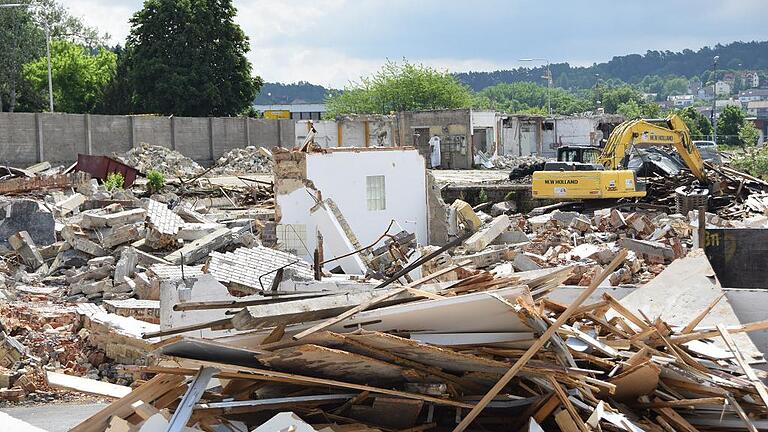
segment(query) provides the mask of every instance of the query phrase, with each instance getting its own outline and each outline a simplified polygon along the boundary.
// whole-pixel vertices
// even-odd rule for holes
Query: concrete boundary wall
[[[78,153],[102,155],[125,152],[143,142],[173,149],[199,162],[211,162],[230,150],[251,145],[270,148],[278,146],[293,147],[295,139],[295,121],[288,119],[275,120],[238,117],[213,117],[205,118],[183,117],[105,115],[50,113],[10,113],[0,112],[0,164],[21,167],[44,161],[70,163],[75,161]]]

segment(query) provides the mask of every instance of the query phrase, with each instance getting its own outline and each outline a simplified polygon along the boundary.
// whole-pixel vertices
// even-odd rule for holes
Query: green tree
[[[26,6],[0,8],[0,110],[16,111],[18,101],[21,109],[37,109],[38,94],[25,93],[33,89],[22,78],[22,66],[45,53],[45,28],[49,31],[51,38],[69,40],[84,44],[91,48],[101,47],[108,35],[99,36],[97,29],[85,25],[80,18],[72,16],[66,8],[56,0],[34,0],[30,1],[8,0],[0,0],[1,4],[25,4]]]
[[[692,139],[705,139],[712,135],[712,125],[709,119],[702,114],[694,107],[687,107],[676,111],[676,112],[686,124],[689,129]]]
[[[64,40],[52,40],[51,45],[51,63],[53,84],[54,104],[57,111],[73,113],[82,113],[91,112],[101,97],[104,87],[114,75],[116,66],[116,55],[105,49],[100,49],[93,55],[87,52],[85,48],[72,42]],[[45,94],[48,90],[48,78],[47,60],[45,56],[23,66],[24,78],[29,82],[36,93]]]
[[[654,118],[659,116],[660,110],[659,106],[654,103],[647,103],[643,102],[639,103],[635,100],[631,99],[626,102],[621,103],[616,110],[617,113],[623,115],[626,119],[649,118]]]
[[[566,115],[586,111],[590,108],[589,102],[561,88],[554,88],[550,89],[532,82],[519,82],[517,83],[504,83],[485,88],[479,92],[476,101],[487,101],[486,105],[474,105],[478,108],[489,108],[510,113],[541,113],[546,115],[547,101],[551,98],[551,106],[553,113]]]
[[[625,85],[620,87],[608,88],[600,88],[597,93],[597,96],[601,102],[602,107],[609,113],[617,113],[619,106],[630,101],[634,101],[639,106],[645,104],[642,94],[632,87]]]
[[[21,66],[37,57],[41,53],[45,43],[44,34],[34,21],[32,16],[26,8],[16,7],[0,8],[0,111],[15,111],[19,94],[20,86],[23,80]],[[1,3],[10,3],[6,0],[0,0]]]
[[[739,107],[733,106],[726,106],[721,112],[717,120],[718,136],[719,143],[730,145],[737,145],[741,144],[739,137],[739,132],[745,122],[745,114]]]
[[[404,59],[403,64],[389,61],[376,73],[368,77],[363,77],[357,83],[352,83],[342,92],[333,92],[326,100],[327,110],[326,116],[333,117],[340,114],[353,113],[376,113],[383,114],[396,111],[466,108],[471,106],[473,97],[469,89],[457,81],[455,77],[447,72],[418,64],[412,64]]]
[[[739,140],[742,145],[749,146],[754,146],[756,145],[760,135],[759,131],[754,125],[751,121],[745,121],[743,125],[739,128],[738,135]]]
[[[131,31],[127,39],[125,61],[134,112],[170,114],[194,116],[228,116],[238,114],[252,102],[263,82],[260,78],[251,76],[252,67],[245,55],[250,49],[248,40],[240,26],[234,23],[236,12],[231,0],[146,0],[142,9],[131,18]]]

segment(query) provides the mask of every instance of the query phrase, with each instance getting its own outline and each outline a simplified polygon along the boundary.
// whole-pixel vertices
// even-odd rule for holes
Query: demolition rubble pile
[[[271,152],[263,147],[248,146],[244,148],[236,148],[226,153],[217,160],[215,166],[210,172],[215,175],[230,175],[245,174],[268,173],[272,172],[273,161]]]
[[[587,288],[566,294],[557,288],[573,275],[571,266],[494,276],[482,271],[468,271],[452,282],[435,282],[438,276],[460,268],[457,264],[402,285],[390,285],[368,290],[326,292],[320,297],[269,303],[264,300],[243,300],[226,303],[234,314],[195,327],[226,328],[249,332],[214,340],[178,335],[155,346],[161,361],[156,365],[126,368],[148,379],[132,391],[75,427],[72,431],[165,430],[177,423],[195,430],[278,431],[500,430],[606,430],[635,431],[756,430],[764,427],[768,410],[768,392],[750,363],[762,357],[743,332],[768,328],[768,321],[740,325],[719,285],[708,278],[712,268],[702,254],[692,254],[673,263],[653,281],[620,300],[607,293],[596,295],[599,284],[626,262],[626,251],[619,251]],[[221,300],[176,305],[186,311],[221,308]],[[667,302],[669,284],[677,284],[680,296]]]
[[[490,156],[478,150],[476,164],[479,168],[490,169],[511,170],[515,178],[519,178],[527,176],[538,170],[542,170],[547,159],[536,155],[527,156],[499,155],[497,154]]]
[[[189,182],[182,188],[170,181],[161,194],[154,194],[138,183],[130,190],[109,190],[85,173],[64,174],[36,175],[30,170],[19,170],[22,174],[0,181],[0,190],[9,196],[0,197],[0,332],[0,401],[44,401],[69,395],[54,389],[63,388],[104,396],[127,393],[134,376],[115,369],[117,365],[144,364],[154,339],[144,340],[142,334],[159,330],[159,275],[177,274],[194,275],[200,273],[201,263],[211,251],[256,244],[255,235],[272,213],[270,188],[264,185],[216,186],[205,180]],[[97,390],[89,391],[95,380]],[[182,262],[186,268],[179,273]]]
[[[768,321],[740,323],[705,257],[691,239],[698,213],[676,213],[666,206],[652,212],[610,207],[588,215],[565,211],[520,215],[510,202],[487,205],[487,214],[459,200],[445,209],[451,237],[445,245],[418,247],[413,232],[390,233],[394,221],[374,246],[361,247],[340,209],[327,196],[313,207],[316,216],[327,217],[332,227],[311,263],[290,253],[267,247],[277,242],[274,201],[265,185],[219,187],[209,179],[181,179],[154,194],[139,182],[131,190],[109,191],[86,175],[0,180],[0,190],[25,196],[0,200],[0,292],[7,297],[0,313],[0,400],[48,400],[64,389],[114,400],[71,430],[76,432],[125,431],[384,431],[463,430],[754,431],[768,427],[768,392],[753,364],[765,361],[746,333],[768,329]],[[362,268],[360,274],[330,274],[336,266]],[[352,247],[344,255],[322,256],[339,244]],[[710,213],[708,222],[726,220]]]
[[[156,170],[169,177],[186,177],[196,175],[204,170],[201,166],[191,159],[174,150],[161,146],[144,143],[140,143],[138,146],[121,155],[117,155],[118,158],[128,165],[135,168],[144,174],[150,170]]]

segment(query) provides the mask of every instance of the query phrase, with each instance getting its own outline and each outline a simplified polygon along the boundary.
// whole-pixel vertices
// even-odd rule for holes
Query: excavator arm
[[[640,146],[650,146],[654,145],[674,147],[693,174],[701,183],[706,183],[707,179],[704,167],[704,162],[697,148],[691,140],[689,131],[683,120],[676,113],[662,120],[652,120],[640,119],[625,122],[617,126],[611,134],[599,160],[605,168],[610,170],[621,169],[625,158],[633,145]]]

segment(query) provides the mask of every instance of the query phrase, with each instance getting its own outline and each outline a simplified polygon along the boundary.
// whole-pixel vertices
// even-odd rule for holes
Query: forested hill
[[[278,104],[301,103],[322,103],[327,96],[328,90],[322,86],[301,81],[293,84],[271,83],[264,83],[260,91],[255,100],[255,104]]]
[[[646,76],[653,75],[663,76],[672,75],[688,77],[700,76],[712,68],[713,56],[720,56],[718,69],[747,70],[761,70],[768,69],[768,40],[759,42],[735,42],[728,44],[702,48],[696,51],[686,49],[681,52],[661,51],[648,51],[645,55],[635,54],[614,57],[610,61],[587,67],[573,67],[566,63],[551,64],[551,69],[555,86],[568,89],[589,88],[595,85],[597,78],[596,73],[603,80],[617,79],[627,83],[637,83]],[[528,81],[541,82],[544,69],[544,65],[535,69],[521,68],[488,72],[473,72],[457,73],[455,77],[476,91],[496,84]]]

